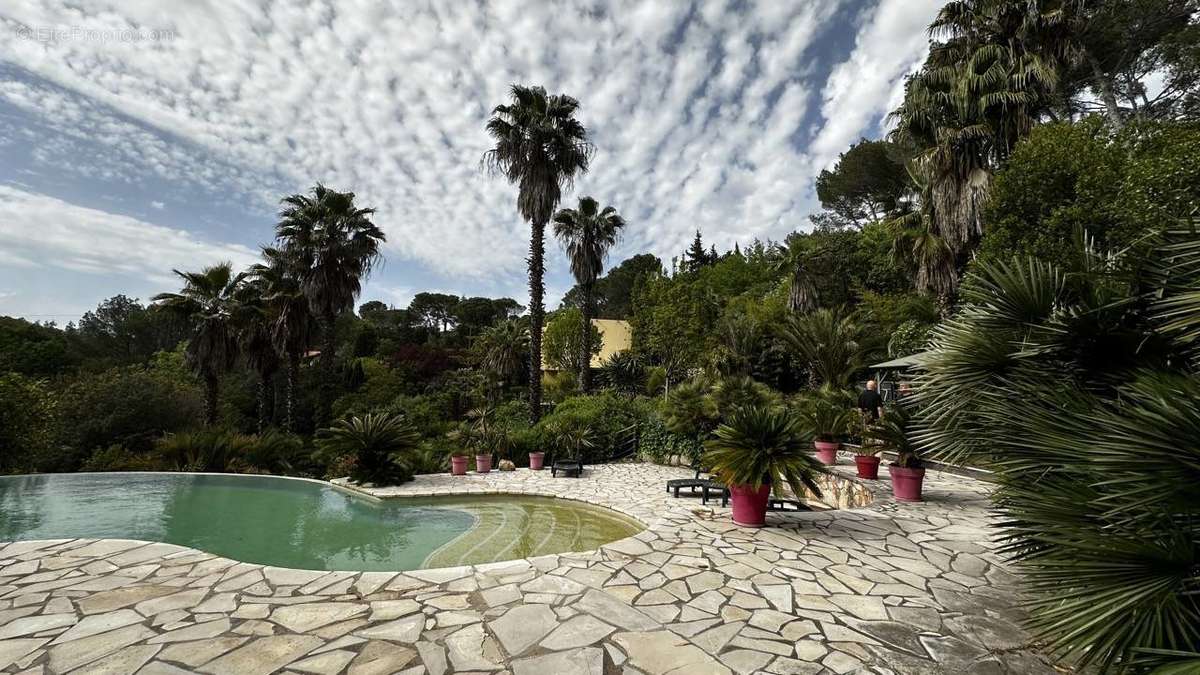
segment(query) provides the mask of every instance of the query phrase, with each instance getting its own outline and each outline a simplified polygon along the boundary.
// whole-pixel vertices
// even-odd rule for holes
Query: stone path
[[[752,531],[732,525],[727,510],[665,495],[663,482],[686,471],[649,465],[600,466],[580,479],[551,478],[548,472],[493,473],[485,476],[424,476],[402,487],[376,491],[387,495],[501,491],[571,497],[617,509],[648,524],[648,530],[595,551],[468,567],[392,573],[322,572],[262,567],[168,544],[115,540],[60,540],[0,544],[0,672],[45,673],[412,673],[614,674],[797,673],[1054,673],[1019,626],[1016,580],[993,555],[984,483],[930,471],[924,504],[896,504],[883,481],[857,489],[875,495],[875,502],[861,509],[769,515],[769,527]]]

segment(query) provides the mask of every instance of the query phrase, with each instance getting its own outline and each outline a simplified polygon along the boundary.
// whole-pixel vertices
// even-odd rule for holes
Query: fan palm
[[[380,247],[386,236],[370,219],[374,209],[357,207],[353,192],[339,192],[318,184],[307,194],[295,194],[284,198],[276,233],[282,251],[296,271],[300,286],[321,328],[321,347],[320,360],[322,376],[320,416],[326,418],[331,400],[335,343],[335,321],[338,315],[352,309],[361,289],[362,282],[382,259]]]
[[[909,168],[910,178],[918,188],[911,205],[886,223],[895,232],[891,256],[899,263],[909,262],[916,268],[915,285],[918,291],[936,297],[943,317],[948,314],[952,299],[958,287],[958,260],[954,251],[943,237],[938,234],[938,223],[935,213],[936,204],[929,179],[919,165],[913,163]]]
[[[528,329],[523,320],[511,319],[496,324],[486,329],[477,339],[477,347],[480,351],[482,366],[497,376],[502,382],[514,377],[519,373],[528,352],[530,340]]]
[[[531,418],[536,421],[541,415],[541,346],[544,315],[544,240],[545,228],[560,201],[563,188],[571,185],[576,175],[587,171],[593,148],[587,140],[586,128],[574,117],[580,103],[568,95],[549,95],[544,88],[512,85],[509,102],[495,107],[485,129],[496,145],[484,155],[483,162],[492,173],[502,175],[518,188],[517,208],[522,218],[530,222],[531,236],[528,263],[530,295],[530,333],[529,386]]]
[[[1178,673],[1200,664],[1200,504],[1193,493],[1200,478],[1200,389],[1192,341],[1180,318],[1196,326],[1196,315],[1176,314],[1200,288],[1196,265],[1200,236],[1188,228],[1162,235],[1147,254],[1134,248],[1123,256],[1090,255],[1078,271],[1039,261],[981,264],[963,281],[961,310],[936,329],[916,383],[920,407],[914,438],[919,447],[941,459],[958,462],[986,459],[999,480],[994,499],[1003,517],[1005,552],[1014,557],[1031,586],[1032,628],[1056,655],[1105,669],[1172,661]]]
[[[581,289],[581,308],[583,316],[583,328],[581,332],[579,365],[580,389],[585,395],[591,390],[591,323],[595,313],[594,298],[594,286],[603,269],[603,264],[609,250],[616,242],[625,222],[611,205],[601,209],[598,202],[591,197],[581,197],[577,209],[562,209],[554,215],[554,227],[555,235],[565,247],[570,263],[571,272]]]
[[[193,326],[184,356],[189,366],[204,383],[204,404],[205,424],[216,424],[220,377],[234,365],[238,354],[237,325],[243,308],[237,299],[245,276],[234,274],[231,263],[221,263],[196,272],[173,271],[185,282],[180,293],[161,293],[151,299],[160,309],[173,313]]]
[[[844,315],[840,310],[821,309],[805,316],[790,316],[782,327],[781,336],[799,362],[807,368],[814,386],[826,386],[841,389],[847,388],[853,375],[862,365],[862,359],[865,351],[861,341],[863,336],[860,327],[849,317]]]
[[[249,274],[267,307],[267,311],[273,320],[270,329],[271,341],[278,353],[282,355],[285,362],[285,413],[284,426],[287,431],[295,431],[295,417],[296,395],[301,359],[311,343],[315,330],[315,322],[307,299],[301,286],[299,275],[292,262],[280,249],[265,246],[262,251],[263,262],[254,265],[249,269]]]
[[[259,433],[263,433],[269,424],[271,417],[271,394],[273,390],[272,381],[280,366],[281,359],[273,341],[272,330],[275,319],[268,297],[269,292],[261,277],[255,276],[251,271],[240,289],[239,301],[245,309],[237,329],[239,348],[249,366],[258,376],[256,396],[257,400],[257,426]]]
[[[1009,155],[1019,139],[1027,135],[1039,118],[1050,108],[1058,77],[1052,60],[1043,58],[1033,37],[1028,35],[1026,3],[1003,0],[959,0],[946,4],[930,26],[931,35],[942,40],[934,43],[924,67],[907,81],[904,101],[889,117],[896,125],[891,134],[893,141],[915,149],[917,170],[926,183],[922,197],[931,221],[926,229],[933,237],[922,244],[925,256],[947,247],[955,260],[965,258],[982,235],[982,217],[995,167]]]
[[[809,252],[800,245],[798,238],[787,245],[776,245],[772,250],[773,267],[776,273],[786,274],[788,279],[788,307],[791,312],[799,314],[806,314],[815,310],[819,305],[819,298],[808,265]]]

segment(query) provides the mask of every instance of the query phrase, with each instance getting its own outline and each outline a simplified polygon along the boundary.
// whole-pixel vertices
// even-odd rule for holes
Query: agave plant
[[[316,440],[318,449],[328,457],[352,456],[355,460],[350,477],[355,482],[379,485],[393,485],[411,480],[413,473],[413,464],[409,455],[420,441],[420,432],[404,415],[381,413],[370,413],[362,416],[354,416],[338,422],[332,427],[321,431]]]
[[[1164,665],[1164,672],[1194,672],[1200,665],[1200,506],[1194,492],[1200,479],[1200,392],[1191,330],[1200,324],[1193,302],[1200,287],[1200,234],[1188,228],[1150,238],[1157,246],[1116,256],[1084,251],[1088,263],[1073,273],[1037,260],[982,264],[963,281],[961,311],[936,329],[917,385],[920,409],[914,439],[927,454],[957,462],[987,460],[997,475],[996,505],[1004,517],[1004,553],[1013,557],[1030,584],[1033,632],[1056,656],[1104,670]]]
[[[714,438],[706,442],[703,461],[720,480],[728,485],[743,485],[758,487],[769,483],[776,495],[783,496],[785,485],[798,498],[805,494],[805,488],[819,496],[821,492],[814,478],[825,470],[810,453],[803,429],[798,419],[786,409],[775,407],[747,407],[735,411],[727,421],[717,428]]]

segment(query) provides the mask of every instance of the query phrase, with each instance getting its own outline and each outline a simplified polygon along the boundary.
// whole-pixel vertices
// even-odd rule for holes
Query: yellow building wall
[[[632,330],[628,321],[604,319],[593,319],[592,323],[600,333],[601,348],[598,354],[592,358],[591,367],[597,368],[613,354],[630,349],[632,345]],[[546,364],[543,357],[542,371],[550,371],[555,370]]]

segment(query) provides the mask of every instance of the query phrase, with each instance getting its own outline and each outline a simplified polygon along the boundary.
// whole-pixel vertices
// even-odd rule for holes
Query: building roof
[[[910,369],[918,367],[921,363],[923,359],[929,352],[918,352],[918,353],[894,359],[869,366],[873,370],[883,370]]]

